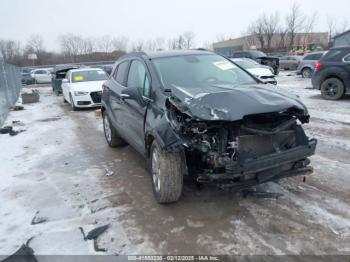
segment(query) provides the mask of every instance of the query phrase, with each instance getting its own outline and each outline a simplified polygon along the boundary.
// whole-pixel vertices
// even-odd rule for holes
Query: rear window
[[[342,49],[340,50],[331,50],[329,51],[323,56],[322,61],[338,62],[342,61],[342,60],[349,52],[349,50]]]
[[[319,53],[317,54],[313,54],[307,55],[302,59],[305,60],[318,60],[322,57],[323,53]]]

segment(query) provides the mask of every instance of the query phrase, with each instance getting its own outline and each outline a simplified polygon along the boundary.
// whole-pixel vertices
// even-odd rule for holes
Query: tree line
[[[258,45],[262,51],[270,52],[273,51],[289,51],[296,42],[300,45],[305,46],[309,41],[313,41],[313,34],[315,27],[318,23],[320,18],[316,10],[313,14],[305,14],[302,9],[302,6],[296,2],[294,2],[285,16],[281,16],[278,12],[264,13],[255,19],[253,21],[248,27],[244,35],[253,37],[247,37],[246,41],[248,46]],[[344,17],[342,21],[338,18],[329,16],[326,18],[328,37],[329,37],[328,42],[336,35],[348,29],[348,20]],[[298,33],[302,33],[303,37],[296,39]]]
[[[6,40],[0,39],[0,54],[5,61],[19,66],[46,65],[65,63],[104,61],[112,61],[129,51],[153,51],[164,50],[187,49],[194,47],[194,42],[195,34],[189,30],[178,36],[173,38],[167,39],[160,37],[144,41],[138,41],[131,43],[127,37],[112,37],[108,35],[100,37],[85,37],[71,33],[59,35],[58,40],[60,52],[51,52],[47,50],[44,44],[44,39],[41,35],[35,34],[31,36],[24,44],[19,41],[11,40]],[[33,60],[28,59],[29,54],[35,54],[37,59]]]

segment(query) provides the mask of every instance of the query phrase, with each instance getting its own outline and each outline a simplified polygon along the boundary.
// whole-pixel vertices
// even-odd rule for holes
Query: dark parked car
[[[316,64],[312,78],[312,82],[313,88],[321,90],[322,97],[329,100],[334,100],[341,99],[345,95],[350,94],[350,46],[343,47],[339,47],[333,48],[326,52]]]
[[[320,60],[320,59],[324,53],[324,51],[320,51],[322,52],[316,52],[310,53],[304,56],[302,60],[300,62],[297,69],[297,74],[300,75],[305,78],[311,78],[314,70],[314,67],[317,61]]]
[[[102,69],[109,75],[110,75],[113,69],[113,64],[111,65],[105,65],[97,66],[97,67]]]
[[[251,51],[240,51],[234,52],[230,58],[249,58],[254,60],[263,65],[269,66],[269,67],[273,68],[275,76],[276,75],[278,75],[279,71],[279,58],[275,57],[268,56],[264,53],[260,51],[253,50]]]
[[[69,70],[79,68],[79,66],[77,65],[61,64],[55,66],[52,73],[51,72],[52,78],[52,89],[55,94],[57,94],[57,95],[62,93],[62,80],[66,78],[66,75]]]
[[[129,54],[119,59],[115,66],[110,79],[104,83],[102,98],[103,126],[107,143],[112,147],[119,146],[128,143],[149,160],[154,194],[157,201],[163,203],[177,201],[181,195],[183,184],[183,175],[187,175],[199,183],[213,183],[232,190],[240,190],[269,181],[291,176],[308,174],[312,172],[308,157],[315,153],[316,140],[308,138],[300,125],[309,121],[308,110],[296,96],[278,90],[273,86],[265,85],[229,60],[212,52],[191,50],[187,51],[159,52],[150,54],[142,53]]]
[[[27,72],[23,72],[22,70],[21,75],[21,79],[22,85],[29,85],[34,84],[34,80],[31,76],[30,71],[29,73]]]
[[[279,60],[280,68],[284,69],[285,70],[296,70],[299,64],[302,59],[302,56],[282,56],[284,57],[280,57]]]

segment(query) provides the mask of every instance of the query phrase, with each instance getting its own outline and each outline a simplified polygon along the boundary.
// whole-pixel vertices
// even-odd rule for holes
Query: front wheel
[[[150,153],[151,160],[152,184],[154,195],[158,203],[167,203],[176,202],[180,197],[182,193],[183,183],[183,177],[181,165],[181,156],[179,152],[173,153],[167,152],[161,149],[159,145],[156,140],[152,143],[151,150],[151,155]]]
[[[79,109],[75,106],[74,101],[72,96],[70,93],[70,99],[71,107],[73,111],[77,111]]]
[[[110,147],[116,147],[121,146],[126,144],[126,143],[118,134],[116,130],[109,119],[109,118],[106,111],[104,111],[102,115],[103,119],[103,124],[105,137],[107,142]]]
[[[321,94],[324,99],[331,100],[336,100],[340,99],[344,96],[345,92],[345,88],[344,85],[340,79],[336,78],[329,78],[322,82],[321,87]]]

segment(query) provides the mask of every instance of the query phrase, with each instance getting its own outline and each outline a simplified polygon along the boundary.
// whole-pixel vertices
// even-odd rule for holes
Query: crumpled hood
[[[244,116],[256,114],[276,112],[284,111],[291,108],[296,108],[302,111],[304,116],[308,116],[307,108],[295,95],[279,90],[276,86],[264,85],[245,85],[233,87],[222,85],[215,85],[204,88],[184,88],[176,86],[172,88],[172,92],[171,96],[175,102],[180,107],[179,109],[201,120],[211,120],[234,121],[242,119]]]

